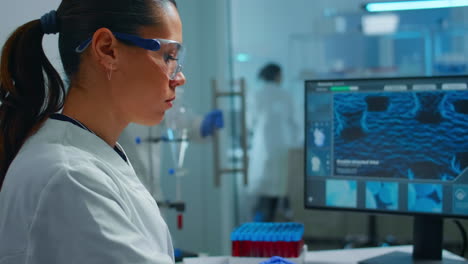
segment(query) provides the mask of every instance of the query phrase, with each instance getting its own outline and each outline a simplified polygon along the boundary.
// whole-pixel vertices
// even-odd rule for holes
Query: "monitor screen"
[[[468,110],[468,77],[431,77],[333,80],[311,80],[305,82],[306,161],[305,170],[305,208],[332,209],[403,214],[430,214],[453,217],[468,217]]]

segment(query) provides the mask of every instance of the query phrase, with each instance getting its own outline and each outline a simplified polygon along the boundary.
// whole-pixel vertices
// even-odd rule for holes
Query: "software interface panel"
[[[468,78],[435,78],[381,79],[331,81],[306,81],[306,207],[329,207],[409,213],[418,212],[468,216],[468,174],[465,170],[468,166]]]

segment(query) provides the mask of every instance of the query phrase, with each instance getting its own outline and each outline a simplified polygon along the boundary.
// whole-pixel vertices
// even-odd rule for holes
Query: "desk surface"
[[[353,249],[336,250],[314,251],[307,251],[305,258],[305,264],[355,264],[360,261],[396,251],[411,253],[412,251],[412,246],[396,246],[392,247],[367,248]],[[220,257],[209,257],[189,258],[184,260],[184,264],[229,264],[229,256],[222,256]],[[460,261],[462,264],[464,259],[459,256],[444,250],[443,255],[444,259],[448,259]],[[432,261],[430,262],[416,262],[419,263],[428,263],[432,264],[443,263],[438,261]]]
[[[360,261],[379,256],[396,251],[408,253],[412,253],[412,246],[393,246],[391,247],[365,248],[354,249],[338,250],[315,251],[317,252],[310,251],[306,253],[306,264],[340,264],[357,263]],[[448,251],[444,250],[443,253],[443,258],[463,261],[464,259],[459,256],[452,253]],[[430,262],[420,262],[423,263],[444,263],[439,261],[432,261]]]

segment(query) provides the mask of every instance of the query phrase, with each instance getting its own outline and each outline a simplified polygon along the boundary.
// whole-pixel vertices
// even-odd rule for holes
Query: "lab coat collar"
[[[95,134],[95,133],[83,124],[77,120],[63,114],[57,113],[56,114],[52,114],[49,118],[50,119],[58,120],[71,123],[79,127],[88,131],[93,134]],[[118,144],[115,145],[114,149],[121,157],[123,159],[127,162],[128,162],[128,159],[126,155],[123,150],[122,150]]]
[[[58,144],[75,147],[90,153],[99,160],[112,165],[115,169],[134,174],[134,172],[130,162],[126,163],[113,148],[100,138],[98,136],[71,123],[52,119],[48,119],[39,130],[36,134],[31,137],[25,144],[41,144],[45,143]],[[125,153],[122,147],[117,142],[117,147]]]

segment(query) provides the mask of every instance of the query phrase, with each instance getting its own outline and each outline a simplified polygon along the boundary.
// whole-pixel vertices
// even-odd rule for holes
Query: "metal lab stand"
[[[245,91],[246,85],[245,79],[240,79],[239,81],[240,91],[236,92],[223,92],[218,89],[218,84],[216,80],[212,80],[213,100],[213,105],[215,109],[218,109],[218,99],[225,97],[240,97],[241,101],[241,137],[240,135],[242,154],[242,168],[222,168],[220,162],[220,152],[219,150],[220,142],[219,136],[216,132],[214,135],[213,147],[214,163],[214,183],[216,187],[219,187],[221,183],[221,175],[229,173],[243,173],[243,182],[246,187],[248,184],[248,170],[247,137],[246,114],[246,95]]]

